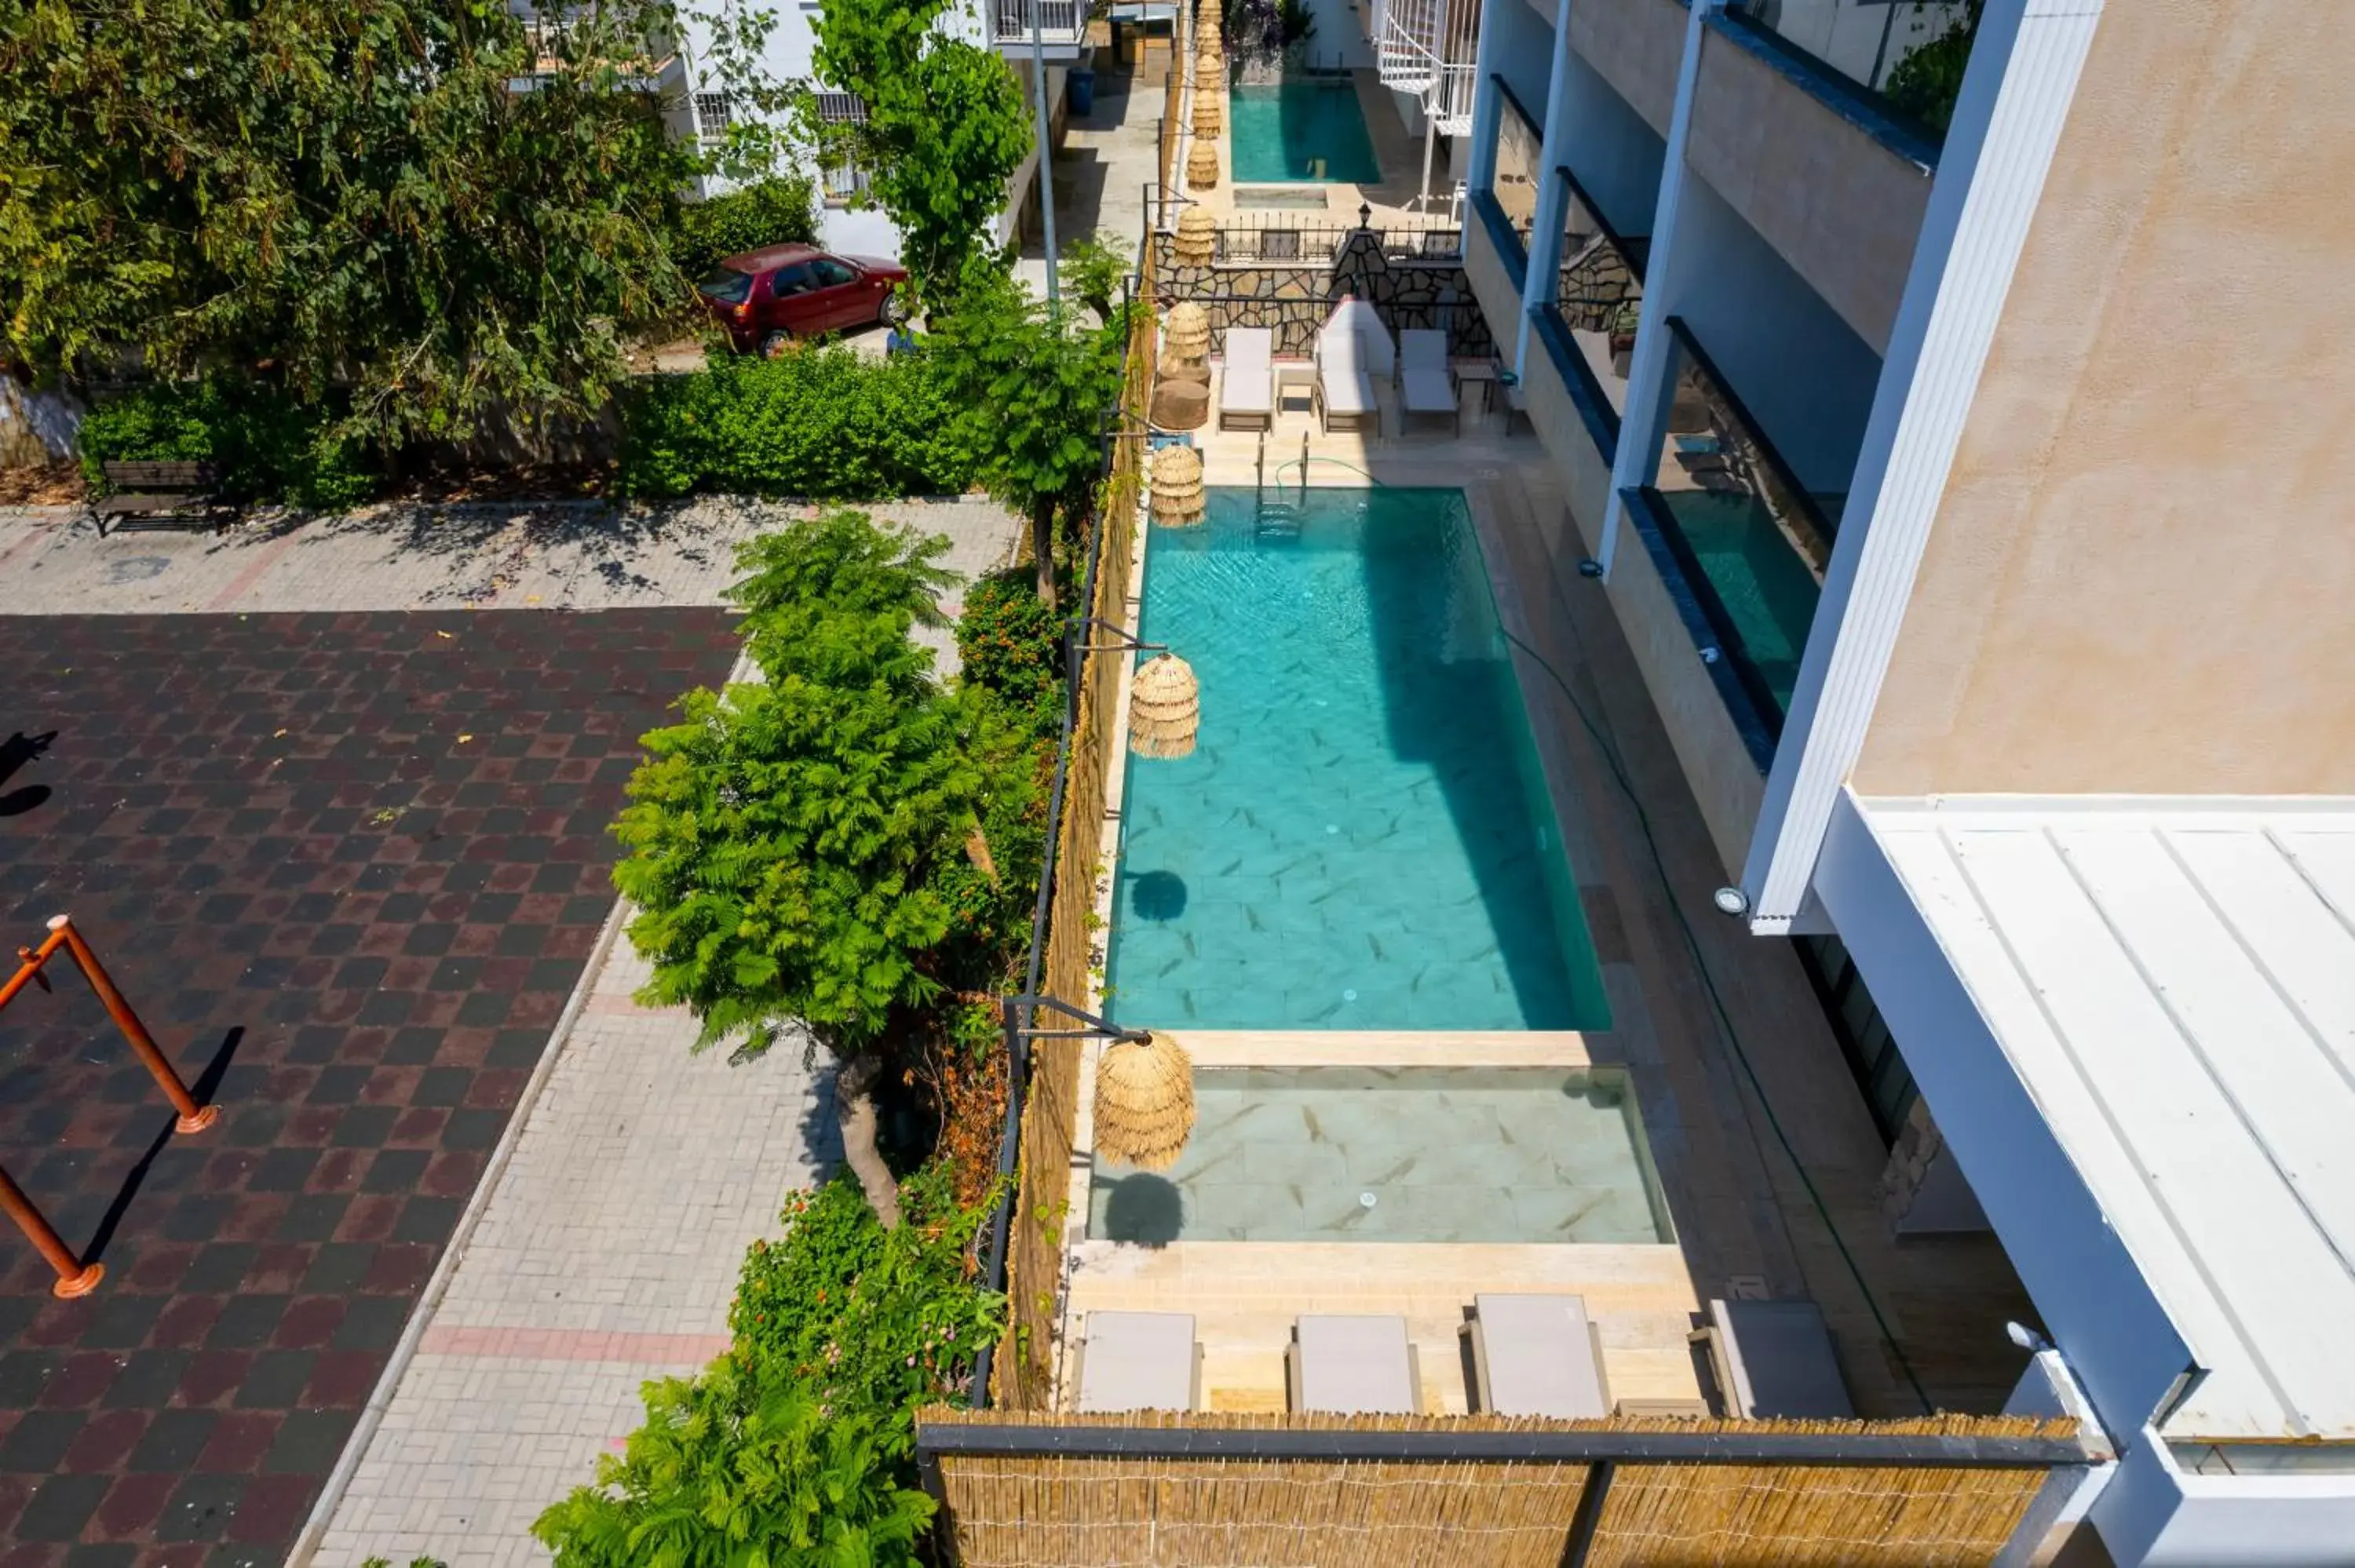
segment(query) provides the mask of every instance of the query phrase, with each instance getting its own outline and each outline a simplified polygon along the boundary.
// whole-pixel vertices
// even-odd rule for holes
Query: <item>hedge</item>
[[[85,478],[94,491],[104,490],[102,464],[110,461],[210,461],[218,469],[220,497],[232,502],[282,502],[313,510],[338,510],[368,500],[378,485],[372,453],[365,442],[335,434],[335,409],[298,402],[280,386],[218,372],[193,382],[153,383],[101,403],[83,419],[77,440]]]
[[[922,351],[872,361],[844,346],[795,347],[772,359],[715,352],[707,369],[653,378],[625,394],[617,489],[623,495],[655,498],[709,492],[805,498],[877,500],[920,494],[960,494],[971,486],[978,465],[938,373]]]

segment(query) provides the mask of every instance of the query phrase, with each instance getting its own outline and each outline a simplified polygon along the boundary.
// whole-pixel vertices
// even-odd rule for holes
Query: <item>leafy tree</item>
[[[1911,51],[1891,70],[1882,89],[1884,97],[1942,133],[1949,125],[1971,55],[1985,0],[1970,0],[1963,14],[1936,37]]]
[[[687,279],[702,280],[725,258],[769,246],[792,242],[815,243],[818,235],[813,184],[805,175],[794,174],[768,176],[723,195],[683,207],[680,217],[680,234],[674,247],[674,259]]]
[[[1050,608],[1055,605],[1054,520],[1059,506],[1073,512],[1084,507],[1100,471],[1102,423],[1120,394],[1124,323],[1114,320],[1093,327],[1040,303],[992,257],[975,257],[965,268],[954,310],[934,335],[943,371],[957,392],[980,462],[980,480],[1003,503],[1029,516],[1038,597]]]
[[[939,302],[955,285],[1005,199],[1006,185],[1028,152],[1030,132],[1019,84],[1005,61],[991,50],[950,35],[936,26],[954,0],[826,0],[815,22],[815,71],[826,86],[858,95],[867,110],[863,122],[820,122],[812,100],[805,100],[805,127],[824,154],[848,155],[868,174],[867,200],[889,213],[901,236],[902,256],[922,298]]]
[[[909,637],[913,624],[938,620],[932,596],[946,578],[934,564],[946,541],[878,529],[861,514],[840,511],[747,546],[739,558],[751,575],[735,590],[762,682],[687,694],[680,725],[653,732],[615,832],[631,853],[615,869],[616,885],[640,907],[628,933],[655,968],[643,995],[650,1003],[690,1005],[702,1024],[698,1048],[727,1038],[747,1055],[767,1051],[796,1021],[843,1063],[836,1097],[848,1162],[886,1224],[898,1224],[898,1188],[877,1147],[873,1091],[895,1015],[940,996],[939,954],[956,925],[956,908],[933,877],[958,856],[986,802],[986,779],[972,756],[972,710],[932,677],[932,653]]]
[[[1079,239],[1062,249],[1059,269],[1062,291],[1086,304],[1103,323],[1110,323],[1116,308],[1114,303],[1129,269],[1129,261],[1115,236],[1100,233]]]
[[[389,440],[464,429],[493,409],[578,416],[597,408],[625,373],[614,325],[652,315],[687,296],[666,245],[698,154],[667,134],[645,73],[677,22],[666,0],[616,0],[532,22],[488,0],[0,0],[0,357],[46,375],[140,364],[173,379],[222,365],[271,366],[304,403],[347,386],[351,424]]]
[[[722,1357],[697,1381],[666,1379],[646,1384],[648,1420],[629,1437],[623,1455],[600,1457],[596,1489],[582,1487],[542,1514],[533,1530],[561,1568],[637,1568],[652,1563],[672,1568],[842,1568],[915,1563],[917,1537],[935,1508],[929,1496],[891,1478],[872,1414],[826,1413],[814,1393],[787,1381],[767,1382]]]

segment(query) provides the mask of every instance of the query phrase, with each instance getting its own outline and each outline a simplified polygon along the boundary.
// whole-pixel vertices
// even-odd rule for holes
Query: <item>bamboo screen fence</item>
[[[1018,1190],[1008,1244],[1008,1332],[993,1362],[993,1403],[1004,1408],[1028,1410],[1050,1408],[1054,1393],[1052,1334],[1076,1118],[1082,1043],[1074,1038],[1044,1038],[1033,1043],[1022,1120]],[[1042,975],[1044,993],[1082,1007],[1088,1003],[1093,955],[1095,885],[1108,778],[1118,763],[1119,736],[1113,731],[1124,652],[1096,652],[1084,655],[1053,867],[1050,921]],[[1145,254],[1125,359],[1125,382],[1111,440],[1111,460],[1099,506],[1087,587],[1089,613],[1114,623],[1124,621],[1140,502],[1156,336],[1153,258]]]
[[[2041,1439],[2075,1457],[2073,1422],[1955,1416],[1875,1423],[1618,1418],[1576,1422],[1479,1417],[1156,1414],[1062,1416],[933,1409],[920,1416],[919,1449],[946,1513],[944,1537],[963,1568],[1599,1568],[1739,1565],[1742,1568],[1955,1568],[1990,1563],[2012,1535],[2059,1460],[2049,1456],[1965,1463],[1962,1453],[1987,1439]],[[1765,1463],[1644,1462],[1623,1455],[1585,1463],[1535,1457],[1161,1457],[1096,1452],[981,1453],[956,1451],[957,1427],[1037,1428],[1059,1447],[1087,1449],[1094,1428],[1280,1433],[1508,1434],[1534,1444],[1549,1434],[1579,1434],[1633,1450],[1657,1434],[1718,1434],[1732,1457],[1753,1457],[1780,1445],[1809,1457]],[[1934,1437],[1955,1462],[1827,1463],[1825,1451],[1898,1436]]]

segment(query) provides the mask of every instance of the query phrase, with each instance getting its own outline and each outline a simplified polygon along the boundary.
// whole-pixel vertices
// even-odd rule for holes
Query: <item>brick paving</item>
[[[281,1562],[363,1408],[580,976],[611,906],[609,823],[645,731],[686,686],[722,676],[735,647],[725,612],[693,609],[597,613],[71,615],[0,619],[0,664],[10,679],[0,730],[52,739],[0,786],[0,938],[32,942],[48,914],[72,912],[165,1048],[224,1106],[218,1127],[184,1139],[80,978],[60,968],[55,992],[26,991],[0,1017],[0,1159],[73,1245],[98,1254],[109,1275],[92,1297],[64,1303],[29,1246],[0,1240],[0,1564],[259,1563]],[[22,556],[5,568],[12,608],[27,608]]]
[[[544,1507],[592,1478],[598,1455],[615,1450],[644,1418],[639,1385],[649,1377],[689,1374],[727,1348],[726,1316],[742,1252],[753,1238],[773,1234],[782,1192],[811,1181],[838,1157],[826,1075],[808,1073],[790,1043],[755,1063],[731,1066],[723,1052],[690,1054],[696,1026],[684,1011],[642,1009],[630,999],[647,971],[623,940],[593,969],[590,990],[514,1147],[377,1429],[357,1459],[314,1560],[324,1568],[351,1568],[374,1553],[401,1563],[425,1553],[461,1568],[548,1561],[527,1531]]]

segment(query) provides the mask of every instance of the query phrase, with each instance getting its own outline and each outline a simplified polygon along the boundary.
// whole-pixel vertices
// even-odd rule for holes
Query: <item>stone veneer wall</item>
[[[1388,257],[1377,231],[1359,230],[1343,242],[1331,262],[1180,264],[1174,259],[1174,235],[1155,233],[1157,292],[1163,306],[1189,299],[1205,306],[1216,337],[1229,325],[1273,328],[1277,355],[1296,357],[1310,355],[1316,333],[1345,296],[1369,301],[1391,333],[1415,328],[1445,328],[1452,355],[1465,358],[1493,357],[1496,341],[1475,300],[1460,260],[1409,260]]]

